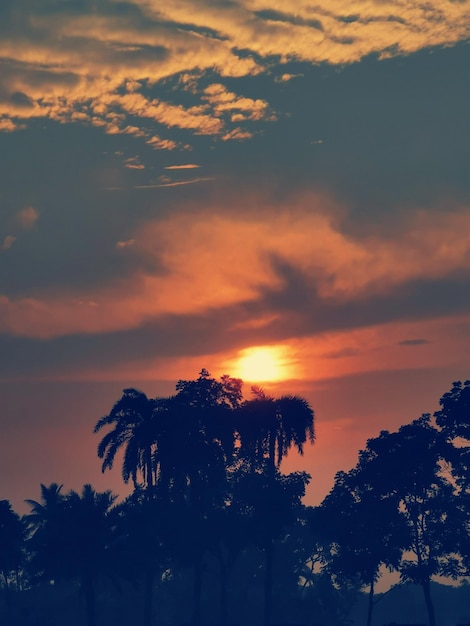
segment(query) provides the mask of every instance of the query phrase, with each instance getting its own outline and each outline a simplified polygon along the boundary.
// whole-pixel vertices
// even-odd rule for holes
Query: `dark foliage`
[[[41,485],[41,499],[28,501],[31,511],[22,522],[7,501],[0,501],[0,571],[5,592],[4,620],[16,626],[67,624],[141,624],[145,626],[212,623],[223,626],[235,623],[251,626],[281,623],[347,625],[354,606],[363,607],[362,589],[368,588],[367,625],[372,625],[373,606],[385,596],[375,597],[375,586],[385,567],[400,573],[402,579],[422,587],[429,626],[436,624],[431,578],[436,575],[469,576],[468,384],[455,383],[453,389],[443,396],[435,425],[429,415],[368,441],[354,469],[337,474],[334,487],[320,507],[305,508],[302,501],[310,476],[304,472],[281,474],[280,465],[292,446],[302,453],[305,444],[314,440],[314,414],[307,401],[296,396],[270,397],[256,388],[251,399],[243,402],[241,381],[224,375],[218,382],[204,369],[195,381],[178,381],[174,397],[152,399],[136,389],[126,389],[109,414],[97,422],[95,433],[109,426],[98,447],[103,471],[112,468],[118,450],[123,449],[123,478],[134,482],[134,493],[116,507],[111,492],[98,493],[88,484],[80,491],[63,494],[61,484]]]

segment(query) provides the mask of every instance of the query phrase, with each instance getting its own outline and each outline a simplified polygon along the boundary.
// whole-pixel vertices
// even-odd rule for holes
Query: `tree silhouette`
[[[93,429],[96,434],[104,427],[112,424],[114,428],[105,435],[98,446],[98,458],[103,458],[102,471],[112,468],[116,454],[120,449],[124,447],[124,455],[122,469],[123,480],[127,483],[131,477],[137,488],[137,474],[141,473],[149,498],[152,498],[156,471],[156,459],[158,436],[158,408],[162,403],[162,401],[150,399],[141,391],[132,388],[124,389],[122,397],[113,407],[110,413],[99,420]]]
[[[379,578],[381,565],[385,565],[390,569],[398,569],[403,551],[408,545],[408,533],[403,517],[399,510],[399,499],[396,493],[381,495],[364,479],[363,470],[367,471],[363,460],[349,473],[340,472],[336,475],[334,487],[323,501],[317,512],[325,532],[329,549],[326,559],[328,569],[337,582],[352,584],[358,582],[363,586],[369,586],[367,626],[371,626],[373,613],[375,584]]]
[[[234,378],[224,374],[218,381],[211,376],[207,369],[203,368],[199,374],[198,380],[179,380],[176,385],[176,390],[178,395],[182,401],[191,406],[199,408],[212,408],[216,406],[222,406],[234,409],[241,405],[242,397],[242,380],[238,378]]]
[[[448,437],[452,439],[459,437],[470,442],[470,379],[463,384],[459,381],[453,383],[452,389],[441,397],[440,401],[441,409],[435,413],[436,421],[438,425]]]
[[[249,533],[254,544],[262,550],[264,555],[264,626],[270,626],[272,618],[273,599],[272,595],[274,570],[274,555],[276,542],[281,539],[288,526],[294,523],[301,509],[301,499],[305,493],[305,488],[311,477],[304,472],[295,472],[288,475],[283,475],[277,470],[268,465],[263,471],[251,472],[242,472],[234,487],[234,500],[249,522]]]
[[[116,536],[116,541],[113,547],[116,553],[120,573],[123,578],[132,582],[138,582],[143,581],[143,625],[151,626],[153,618],[153,600],[157,575],[163,572],[169,561],[169,545],[163,529],[163,522],[168,516],[168,510],[162,507],[162,503],[154,498],[149,500],[143,490],[135,490],[130,496],[115,508]]]
[[[464,575],[470,575],[470,381],[468,380],[463,384],[459,381],[453,383],[452,389],[441,397],[440,401],[441,409],[435,413],[436,422],[446,437],[454,444],[452,457],[448,466],[457,487],[457,495],[456,502],[460,517],[461,531],[458,535],[459,544],[458,548]]]
[[[249,521],[233,500],[233,495],[230,490],[225,506],[213,510],[208,518],[208,530],[211,541],[208,549],[214,556],[218,565],[219,601],[219,615],[218,624],[224,626],[228,619],[229,602],[228,595],[230,578],[237,561],[249,543]]]
[[[0,572],[2,578],[0,584],[4,589],[4,594],[8,621],[11,617],[10,586],[13,576],[17,581],[20,566],[23,560],[23,555],[25,535],[25,528],[20,518],[13,510],[8,500],[0,500]]]
[[[189,466],[193,475],[186,474],[189,499],[193,501],[193,528],[199,528],[201,538],[196,544],[202,547],[201,539],[208,527],[210,515],[218,507],[223,509],[227,501],[229,477],[235,467],[248,464],[251,470],[240,472],[241,482],[248,491],[260,488],[259,498],[251,492],[243,503],[232,494],[231,504],[241,510],[248,511],[253,532],[259,533],[260,524],[264,524],[263,540],[258,538],[265,555],[265,622],[269,624],[271,617],[273,564],[273,544],[276,537],[276,520],[282,529],[286,524],[285,515],[291,519],[294,502],[298,503],[299,493],[305,490],[306,475],[294,478],[280,477],[275,469],[293,444],[302,453],[305,441],[314,441],[313,412],[305,400],[294,396],[286,396],[276,399],[267,396],[260,390],[254,390],[255,399],[241,404],[241,381],[227,376],[216,382],[206,370],[202,370],[197,381],[181,381],[177,384],[179,408],[188,423],[193,419],[198,424],[189,438],[180,437],[180,446],[190,445],[188,451],[178,458],[191,459]],[[203,549],[195,557],[195,608],[192,623],[198,624],[200,619],[201,568]],[[269,499],[277,502],[276,512],[267,504]],[[236,431],[239,438],[239,448],[234,447]],[[237,489],[237,485],[232,482],[230,489]]]
[[[83,487],[81,494],[71,490],[65,497],[60,494],[61,487],[53,483],[49,488],[41,485],[42,501],[27,500],[32,510],[28,518],[32,533],[31,542],[37,572],[47,579],[62,580],[77,580],[85,599],[87,622],[89,626],[94,626],[96,622],[95,607],[95,585],[98,577],[110,573],[108,558],[108,548],[112,540],[112,525],[110,517],[110,511],[115,498],[110,491],[98,493],[88,484]]]
[[[191,549],[186,549],[185,558],[192,555],[195,573],[193,623],[200,623],[202,560],[207,543],[203,538],[207,524],[207,512],[224,505],[227,468],[233,463],[235,450],[235,430],[234,409],[240,405],[242,381],[225,375],[218,381],[211,377],[207,370],[202,370],[196,381],[180,380],[176,386],[176,394],[168,398],[149,399],[143,392],[133,389],[126,389],[109,414],[100,419],[95,427],[95,433],[110,424],[115,427],[102,438],[98,448],[98,456],[103,459],[102,470],[110,469],[120,448],[124,448],[122,475],[126,482],[132,477],[136,489],[138,485],[137,476],[142,475],[149,500],[156,498],[161,509],[179,510],[185,523],[173,525],[173,535],[179,535],[178,544],[187,546],[186,537],[192,535]]]
[[[453,474],[461,493],[470,493],[470,381],[465,381],[464,385],[460,382],[454,382],[451,390],[443,395],[440,400],[441,409],[435,413],[436,423],[449,440],[455,443],[454,452],[451,461]]]
[[[185,523],[175,526],[175,531],[179,533],[178,546],[184,548],[184,554],[179,550],[180,558],[191,560],[194,568],[193,606],[192,624],[197,625],[201,620],[202,578],[204,553],[210,548],[214,538],[210,532],[213,515],[225,507],[228,485],[228,472],[235,459],[235,421],[233,415],[241,400],[241,380],[223,376],[219,383],[204,368],[196,381],[179,381],[176,386],[177,393],[168,403],[171,428],[167,429],[168,438],[162,446],[165,450],[165,462],[162,458],[161,471],[163,484],[168,486],[168,494],[172,502],[179,502]]]
[[[434,610],[430,589],[430,579],[435,574],[453,574],[452,555],[456,547],[456,537],[460,531],[453,486],[445,477],[442,471],[442,464],[452,453],[451,447],[444,436],[431,425],[429,414],[422,417],[402,427],[395,433],[383,431],[379,437],[368,441],[366,450],[361,452],[360,459],[364,481],[378,498],[395,497],[398,503],[398,511],[407,527],[407,548],[399,567],[402,579],[411,581],[422,586],[430,626],[435,626]],[[407,558],[408,552],[412,558]]]
[[[290,395],[274,398],[265,394],[264,390],[253,386],[252,391],[254,397],[242,404],[238,417],[238,428],[241,445],[241,454],[244,460],[251,462],[254,466],[261,467],[267,462],[272,470],[279,466],[291,447],[295,446],[300,454],[303,454],[304,445],[307,441],[313,443],[315,437],[314,430],[314,413],[307,401],[301,397]]]
[[[64,497],[61,491],[63,486],[53,482],[49,487],[41,483],[41,499],[38,501],[29,499],[25,501],[30,507],[30,513],[24,518],[30,530],[29,546],[32,557],[30,565],[30,571],[33,578],[42,577],[48,580],[52,580],[61,571],[63,556],[61,549],[61,538],[64,531],[63,518],[63,505]]]

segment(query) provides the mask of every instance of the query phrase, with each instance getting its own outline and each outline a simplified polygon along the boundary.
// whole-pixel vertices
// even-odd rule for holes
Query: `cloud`
[[[253,138],[253,134],[249,131],[240,128],[236,128],[231,131],[223,135],[221,139],[224,141],[233,140],[233,139],[241,141]]]
[[[141,170],[145,169],[145,165],[140,162],[138,157],[130,157],[130,158],[124,160],[124,166],[128,169]]]
[[[32,228],[36,223],[39,217],[39,213],[34,207],[28,207],[23,209],[17,214],[16,219],[17,222],[22,229],[28,230]]]
[[[219,116],[227,112],[231,114],[232,122],[235,114],[234,111],[238,112],[237,114],[236,121],[245,120],[253,120],[258,121],[262,119],[268,119],[272,122],[275,118],[271,112],[269,115],[269,105],[264,99],[256,99],[240,96],[228,90],[224,85],[217,83],[213,83],[204,89],[202,99],[208,102],[214,110],[215,115]]]
[[[444,297],[443,280],[451,288],[454,279],[456,290],[470,273],[470,254],[467,234],[470,228],[470,213],[464,209],[444,214],[426,214],[417,209],[397,224],[393,233],[385,226],[382,231],[353,236],[342,228],[347,212],[325,195],[306,195],[277,207],[275,213],[266,198],[237,198],[233,202],[233,212],[221,212],[215,203],[212,208],[173,213],[138,226],[129,239],[118,239],[117,248],[133,247],[128,269],[123,255],[121,269],[100,286],[89,285],[85,299],[82,286],[69,287],[67,293],[50,296],[46,290],[32,298],[3,298],[3,313],[0,331],[19,335],[49,337],[77,333],[97,333],[138,327],[147,320],[168,315],[206,315],[210,311],[221,311],[229,307],[245,307],[256,318],[271,317],[272,321],[252,332],[276,332],[277,327],[295,325],[297,333],[330,328],[362,326],[405,316],[426,316],[427,303],[439,289],[442,296],[441,308],[433,304],[432,313],[468,308],[464,296],[460,303],[451,293]],[[202,180],[194,179],[140,187],[178,186]],[[228,316],[235,325],[250,321],[239,312]],[[76,304],[90,299],[97,305],[90,307]],[[257,207],[256,214],[249,211],[254,201]]]
[[[140,132],[150,140],[160,134],[144,126],[148,119],[169,128],[187,129],[190,133],[219,136],[225,139],[249,139],[252,129],[230,127],[245,120],[258,122],[275,119],[265,98],[243,96],[227,89],[223,81],[272,71],[273,59],[278,59],[280,81],[291,80],[292,74],[281,67],[294,60],[310,63],[349,64],[372,54],[387,57],[415,52],[427,47],[451,45],[470,37],[470,11],[467,3],[433,0],[424,4],[398,4],[389,0],[378,3],[356,0],[346,6],[340,1],[321,0],[314,5],[304,0],[296,3],[295,12],[291,12],[281,0],[235,0],[230,3],[198,2],[183,0],[162,5],[152,0],[132,0],[121,4],[106,0],[91,9],[73,7],[69,4],[53,3],[40,6],[32,0],[24,0],[21,11],[14,10],[11,2],[3,6],[0,32],[0,56],[3,60],[0,89],[0,130],[13,131],[24,126],[26,119],[49,118],[64,123],[84,123],[100,126],[108,133]],[[180,75],[179,92],[190,90],[200,99],[193,106],[185,107],[171,99],[148,97],[144,93]],[[152,142],[158,149],[174,149],[172,137]],[[205,76],[210,72],[221,79],[207,86]]]
[[[8,236],[5,236],[0,247],[0,249],[4,251],[9,250],[12,246],[16,239],[16,237],[11,235],[6,235]]]
[[[309,335],[291,337],[292,329],[282,324],[284,338],[260,334],[258,329],[241,329],[235,333],[227,329],[226,318],[237,313],[236,308],[217,311],[205,315],[165,316],[129,330],[116,330],[95,334],[79,334],[52,338],[47,341],[23,337],[0,337],[0,348],[5,357],[0,367],[0,379],[39,375],[45,378],[84,380],[175,380],[181,377],[192,377],[204,366],[217,375],[233,371],[233,365],[241,350],[255,345],[277,345],[289,355],[289,363],[299,384],[308,380],[325,381],[362,372],[398,371],[404,368],[403,349],[398,345],[399,337],[423,329],[432,341],[420,350],[413,350],[407,355],[406,366],[409,370],[424,370],[439,367],[466,372],[470,316],[439,318],[409,322],[391,322],[354,329],[313,332]],[[287,388],[292,392],[294,384],[291,380]]]
[[[128,239],[130,240],[122,241],[118,241],[116,244],[116,248],[121,249],[129,247],[135,244],[135,239]]]
[[[173,187],[177,187],[189,185],[197,183],[214,181],[216,179],[213,177],[200,177],[187,180],[175,181],[167,180],[166,177],[161,177],[161,182],[157,183],[151,183],[143,185],[135,185],[134,188],[137,189],[153,189]],[[123,189],[122,187],[107,187],[106,190],[111,191],[115,191]]]
[[[417,339],[408,339],[402,340],[398,342],[398,345],[407,346],[418,346],[425,345],[431,342],[428,341],[430,340],[419,338],[415,338]]]
[[[25,127],[25,125],[16,123],[12,120],[8,118],[0,118],[0,132],[11,132],[19,130],[23,130]]]
[[[152,135],[146,142],[153,148],[157,150],[172,150],[177,149],[178,145],[175,141],[168,139],[163,139],[156,135]]]
[[[177,170],[192,169],[196,169],[200,167],[199,165],[191,163],[188,163],[188,164],[165,166],[164,169],[169,170]]]

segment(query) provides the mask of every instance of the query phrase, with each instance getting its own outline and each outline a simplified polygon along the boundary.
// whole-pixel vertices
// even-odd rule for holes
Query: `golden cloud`
[[[111,11],[79,14],[59,5],[44,12],[37,11],[36,3],[30,2],[30,10],[15,14],[14,28],[8,29],[8,13],[4,33],[0,43],[0,57],[4,58],[0,83],[0,132],[18,129],[17,120],[38,117],[48,117],[64,122],[84,122],[104,127],[108,133],[124,132],[127,125],[119,116],[110,121],[107,116],[115,106],[120,113],[153,119],[169,127],[185,128],[195,133],[219,135],[225,139],[249,138],[249,130],[226,128],[218,117],[225,111],[231,112],[233,122],[267,119],[268,103],[229,92],[225,87],[202,94],[206,106],[188,109],[169,103],[147,99],[138,93],[143,81],[152,84],[179,73],[183,78],[180,87],[197,91],[197,76],[212,68],[222,77],[239,77],[263,72],[263,59],[281,58],[281,62],[293,59],[315,63],[345,64],[357,61],[373,52],[383,57],[399,54],[408,54],[430,46],[451,45],[470,37],[470,9],[468,3],[448,0],[430,0],[424,4],[409,1],[321,0],[313,5],[307,0],[296,1],[294,10],[282,0],[240,0],[230,3],[198,2],[196,7],[194,0],[180,0],[162,4],[154,0],[134,0],[128,3],[128,13],[119,15]],[[159,148],[172,148],[171,139],[153,144]],[[280,80],[288,80],[293,76],[283,73]],[[117,92],[125,84],[127,93]]]

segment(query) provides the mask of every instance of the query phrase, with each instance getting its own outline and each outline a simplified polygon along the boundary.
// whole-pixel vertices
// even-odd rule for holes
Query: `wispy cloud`
[[[9,250],[12,246],[16,239],[16,237],[12,235],[9,235],[5,236],[1,244],[0,249],[4,251]]]
[[[39,217],[39,212],[33,207],[27,207],[18,212],[16,219],[17,222],[22,229],[28,230],[34,227]]]
[[[169,170],[179,170],[192,169],[196,169],[200,167],[199,165],[191,163],[188,163],[188,164],[165,166],[164,169]]]
[[[196,178],[190,179],[189,180],[153,183],[142,185],[135,185],[134,188],[137,189],[152,189],[170,187],[175,187],[189,185],[197,183],[214,181],[216,179],[213,177],[200,177]],[[120,190],[125,188],[122,187],[106,187],[105,189],[109,191],[115,191]]]
[[[116,248],[120,249],[127,248],[134,245],[135,243],[135,239],[131,239],[123,241],[118,241],[116,244]]]
[[[141,163],[138,157],[130,157],[130,158],[124,160],[124,166],[128,169],[141,170],[145,169],[145,164]]]
[[[404,346],[421,346],[430,343],[429,340],[421,338],[417,338],[415,339],[407,339],[399,341],[398,344]]]

